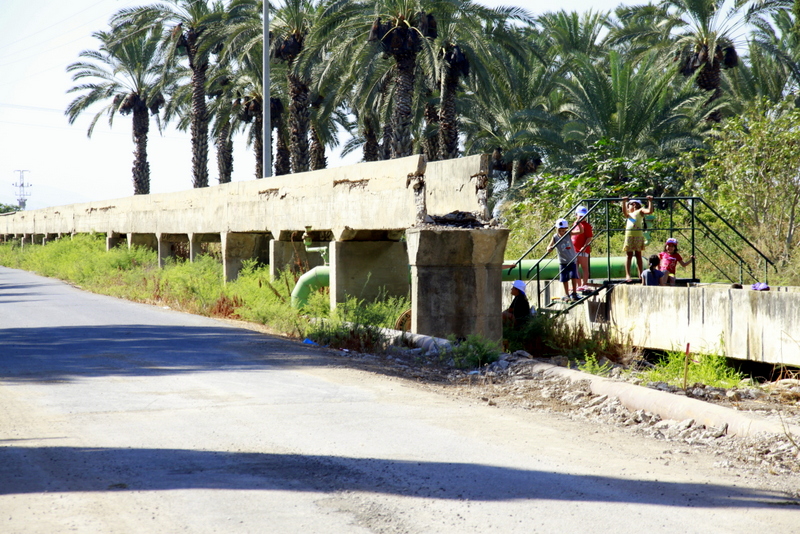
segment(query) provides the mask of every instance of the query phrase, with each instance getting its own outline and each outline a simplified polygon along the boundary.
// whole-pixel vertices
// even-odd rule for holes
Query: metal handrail
[[[701,219],[697,215],[696,207],[701,206],[708,209],[726,228],[732,231],[745,245],[756,253],[765,262],[764,282],[768,281],[769,266],[775,267],[775,263],[771,260],[701,197],[689,196],[691,197],[655,197],[652,202],[669,203],[670,226],[658,228],[649,228],[647,232],[660,231],[678,232],[684,238],[684,231],[688,231],[692,257],[698,253],[708,260],[709,256],[703,251],[696,248],[696,231],[699,225],[704,231],[706,236],[729,258],[739,263],[739,278],[741,282],[745,273],[754,279],[757,278],[749,263],[730,246],[726,240]],[[609,197],[605,198],[584,198],[563,216],[568,220],[580,204],[588,207],[588,216],[604,207],[605,228],[596,228],[592,240],[596,242],[605,233],[606,238],[607,278],[611,280],[611,233],[624,231],[624,228],[611,228],[611,211],[610,206],[623,200],[623,197]],[[542,290],[540,283],[540,267],[548,256],[547,252],[538,259],[533,267],[523,274],[521,262],[529,257],[534,250],[552,234],[550,230],[540,238],[507,269],[508,274],[519,268],[519,279],[532,279],[531,274],[536,270],[537,290],[537,302],[541,308],[541,293],[547,290],[556,278],[549,280]],[[674,226],[674,208],[676,204],[690,216],[690,227]],[[571,238],[571,232],[577,225],[577,220],[556,243],[560,243],[565,238]],[[709,262],[724,278],[733,279],[717,265]],[[692,262],[692,279],[696,279],[696,263]]]

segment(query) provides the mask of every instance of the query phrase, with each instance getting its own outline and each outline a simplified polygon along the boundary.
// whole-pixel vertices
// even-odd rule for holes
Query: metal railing
[[[689,243],[691,256],[701,257],[729,282],[744,283],[746,277],[756,281],[768,282],[769,267],[776,268],[773,262],[729,222],[700,197],[658,197],[653,199],[655,220],[658,224],[645,230],[646,234],[666,232],[671,237],[680,237]],[[593,245],[604,237],[607,264],[605,282],[613,284],[611,258],[611,238],[616,233],[624,233],[625,229],[620,205],[622,197],[609,198],[593,198],[583,199],[562,217],[574,221],[557,243],[571,238],[571,232],[577,225],[577,219],[574,214],[579,205],[588,207],[587,217],[593,224]],[[537,307],[541,307],[542,294],[548,291],[552,283],[558,280],[561,270],[554,278],[543,281],[541,277],[541,267],[555,260],[546,258],[551,254],[547,251],[528,269],[523,268],[522,261],[528,259],[541,244],[552,235],[552,229],[538,239],[512,266],[504,269],[510,275],[516,268],[519,272],[517,278],[528,281],[535,280],[537,284]],[[738,272],[733,275],[712,259],[711,250],[699,248],[698,234],[709,248],[714,247],[731,263],[738,266]],[[741,255],[747,249],[763,264],[763,281],[755,272],[761,270]],[[703,217],[714,217],[722,227],[716,231]],[[696,261],[691,263],[691,280],[697,280]],[[723,235],[721,231],[729,231],[733,236]],[[732,246],[734,240],[738,240],[741,246]],[[572,308],[573,304],[563,309]]]

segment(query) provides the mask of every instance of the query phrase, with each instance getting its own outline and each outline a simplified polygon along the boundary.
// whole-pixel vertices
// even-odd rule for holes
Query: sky
[[[97,49],[98,41],[91,36],[93,32],[107,29],[110,16],[121,8],[156,3],[142,0],[0,0],[0,203],[17,206],[20,179],[31,186],[26,189],[28,210],[81,202],[115,199],[132,195],[133,143],[131,133],[131,116],[116,115],[111,128],[105,116],[99,120],[91,138],[86,135],[90,120],[102,105],[91,109],[70,126],[64,111],[77,94],[66,93],[75,84],[65,69],[68,65],[79,60],[80,51]],[[148,147],[152,193],[173,192],[192,188],[190,134],[168,128],[160,133],[152,119]],[[234,182],[255,179],[255,156],[243,137],[234,139]],[[561,0],[556,7],[569,11],[610,10],[623,2],[616,0]],[[480,0],[485,6],[516,5],[525,7],[534,14],[550,10],[543,2],[533,6],[519,0]],[[329,168],[357,163],[361,156],[360,151],[341,158],[337,149],[328,153]],[[211,142],[209,149],[209,184],[217,185],[216,156]]]

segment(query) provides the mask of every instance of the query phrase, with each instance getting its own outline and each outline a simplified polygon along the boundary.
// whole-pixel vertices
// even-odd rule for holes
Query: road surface
[[[0,267],[0,532],[6,533],[408,533],[713,533],[798,532],[800,508],[757,481],[714,467],[715,458],[703,454],[669,455],[670,445],[564,419],[556,414],[498,410],[488,405],[442,395],[406,381],[352,368],[322,350],[206,318],[86,293],[63,283]]]

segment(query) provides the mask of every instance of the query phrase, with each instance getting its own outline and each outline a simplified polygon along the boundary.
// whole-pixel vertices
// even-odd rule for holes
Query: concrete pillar
[[[158,251],[158,241],[155,234],[139,233],[127,233],[128,247],[131,248],[136,246],[156,251]]]
[[[370,301],[376,299],[383,291],[386,296],[408,296],[410,287],[409,283],[408,260],[405,243],[393,241],[332,241],[330,245],[330,289],[331,309],[351,296]]]
[[[126,238],[121,235],[117,233],[112,232],[108,232],[106,239],[106,250],[108,251],[120,245]]]
[[[478,334],[498,342],[502,337],[502,263],[509,232],[507,229],[461,229],[460,228],[424,229],[414,228],[407,230],[408,254],[411,268],[412,308],[412,332],[446,338],[451,334],[461,339],[471,334]]]
[[[269,264],[270,274],[273,279],[276,279],[281,271],[290,270],[294,272],[300,272],[325,264],[321,254],[317,252],[306,253],[304,242],[300,241],[282,241],[274,239],[269,242]],[[328,246],[330,242],[314,241],[311,246],[316,247]]]
[[[249,259],[254,258],[258,260],[263,259],[268,253],[264,251],[267,246],[268,234],[252,233],[242,233],[226,232],[221,234],[221,249],[223,261],[223,272],[225,281],[231,281],[237,278],[242,266],[243,261]]]
[[[44,234],[42,242],[43,245],[53,241],[57,240],[58,236],[58,234],[54,233],[46,233],[48,234]]]

